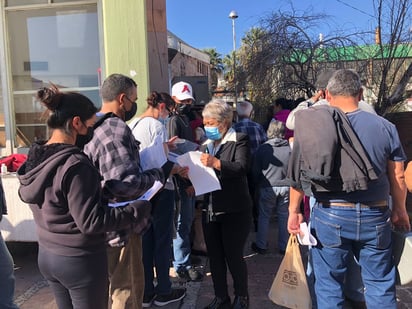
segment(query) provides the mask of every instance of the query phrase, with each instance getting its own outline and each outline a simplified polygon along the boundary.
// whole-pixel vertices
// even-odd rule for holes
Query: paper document
[[[177,138],[169,147],[168,159],[173,162],[177,164],[177,157],[186,153],[190,151],[194,151],[198,149],[199,145],[195,143],[185,139]]]
[[[300,234],[297,234],[297,238],[300,244],[303,245],[315,246],[317,245],[317,241],[315,237],[311,234],[306,222],[302,222],[301,224],[300,222]]]
[[[140,158],[140,162],[141,166],[144,171],[149,169],[156,168],[160,168],[166,163],[167,159],[162,138],[159,134],[149,146],[145,148],[139,152]]]
[[[150,201],[153,196],[163,187],[163,185],[160,181],[156,180],[151,188],[144,193],[138,200],[145,200]]]
[[[203,165],[200,161],[200,157],[202,153],[198,151],[191,151],[177,157],[177,163],[181,166],[185,166],[189,167],[188,176],[194,187],[196,197],[197,196],[214,191],[222,189],[220,183],[213,168],[207,167]]]
[[[151,188],[146,191],[140,198],[134,200],[124,201],[125,202],[109,203],[108,206],[111,207],[120,207],[125,206],[133,202],[140,200],[145,200],[150,201],[150,200],[163,186],[163,185],[160,181],[156,180]]]

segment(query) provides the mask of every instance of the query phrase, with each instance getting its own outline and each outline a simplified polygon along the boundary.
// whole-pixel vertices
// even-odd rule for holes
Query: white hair
[[[253,106],[250,102],[246,101],[238,101],[236,105],[236,109],[238,116],[243,117],[250,117],[253,110]]]
[[[219,123],[223,123],[226,122],[229,124],[232,122],[233,118],[233,112],[232,107],[225,102],[225,101],[218,99],[213,99],[213,100],[206,104],[202,112],[202,116],[205,118],[211,118],[216,119]]]

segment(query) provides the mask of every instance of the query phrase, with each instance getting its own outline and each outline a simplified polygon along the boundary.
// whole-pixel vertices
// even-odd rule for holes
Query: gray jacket
[[[254,182],[260,187],[269,187],[290,186],[290,182],[287,178],[288,161],[291,153],[291,149],[287,140],[278,138],[274,138],[260,145],[255,153],[251,170]]]
[[[313,107],[300,111],[296,115],[296,125],[294,143],[288,175],[294,182],[293,186],[300,187],[301,178],[310,180],[316,192],[335,192],[339,191],[350,192],[360,190],[366,190],[370,180],[376,180],[377,176],[370,161],[368,156],[353,129],[347,117],[340,109],[331,107],[327,105]]]

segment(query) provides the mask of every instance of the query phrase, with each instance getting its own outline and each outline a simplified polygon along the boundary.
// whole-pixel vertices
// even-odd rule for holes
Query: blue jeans
[[[361,302],[365,300],[364,297],[364,287],[361,276],[360,267],[357,262],[351,251],[350,255],[352,257],[348,259],[347,271],[345,276],[344,291],[344,295],[350,299]],[[308,261],[306,275],[307,273],[307,279],[308,285],[312,299],[312,307],[315,309],[317,308],[316,294],[314,289],[315,279],[313,269],[312,253],[311,250],[313,248],[309,245],[308,256]],[[309,200],[311,219],[312,217],[313,208],[316,202],[316,200],[312,195]]]
[[[276,208],[278,219],[278,249],[284,251],[285,251],[289,236],[287,228],[289,197],[289,187],[281,186],[277,187],[266,187],[260,188],[259,193],[258,207],[259,211],[258,220],[258,228],[256,236],[256,246],[262,249],[267,249],[267,241],[270,219],[273,209]]]
[[[318,308],[343,308],[344,298],[344,283],[345,277],[351,257],[351,251],[358,260],[361,267],[361,273],[365,289],[365,300],[368,308],[396,308],[395,269],[392,257],[390,211],[388,207],[371,208],[361,208],[358,203],[356,208],[338,207],[323,208],[321,204],[316,204],[313,210],[312,228],[318,240],[318,245],[312,248],[312,254],[315,277],[315,286]]]
[[[18,308],[14,303],[13,299],[14,295],[15,284],[14,269],[13,271],[14,265],[13,260],[10,254],[2,236],[0,232],[0,280],[1,284],[0,293],[0,308],[9,309],[16,309]]]
[[[151,227],[147,230],[142,239],[143,257],[145,284],[145,295],[150,295],[154,294],[163,295],[171,293],[171,283],[169,275],[169,271],[171,256],[171,251],[173,228],[174,194],[174,190],[163,190],[153,202],[152,219]],[[154,273],[153,266],[156,270],[157,285],[155,287],[153,282],[154,278]]]
[[[195,197],[189,197],[184,189],[179,189],[180,195],[180,202],[177,209],[178,213],[176,228],[176,237],[173,241],[174,259],[174,267],[176,271],[180,271],[188,269],[191,267],[190,260],[191,248],[191,244],[190,237],[191,229],[194,218]]]

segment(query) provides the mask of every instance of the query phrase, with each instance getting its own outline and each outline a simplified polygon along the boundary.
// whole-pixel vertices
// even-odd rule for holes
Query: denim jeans
[[[388,207],[362,208],[357,203],[356,208],[338,207],[327,208],[318,203],[313,210],[312,228],[318,240],[318,245],[312,248],[312,254],[315,277],[315,286],[318,309],[331,308],[343,308],[344,298],[344,283],[345,277],[351,257],[351,250],[361,266],[361,273],[365,289],[365,300],[368,308],[396,308],[395,269],[392,257],[390,211]]]
[[[259,211],[258,222],[258,228],[256,236],[256,246],[262,249],[267,249],[267,241],[270,219],[273,209],[276,208],[278,219],[278,249],[285,251],[289,236],[287,228],[289,197],[289,187],[280,186],[278,187],[266,187],[260,188],[259,193],[258,207]]]
[[[142,239],[144,272],[145,276],[145,295],[152,295],[154,294],[163,295],[171,293],[171,283],[169,275],[169,271],[171,256],[171,251],[173,228],[174,194],[174,190],[163,190],[153,202],[152,219],[151,227],[147,230]],[[156,270],[157,285],[155,287],[153,282],[154,278],[154,271],[153,266]]]
[[[179,189],[180,195],[180,204],[178,208],[177,220],[176,229],[176,237],[173,241],[174,261],[174,267],[176,271],[180,271],[191,268],[190,260],[191,248],[190,234],[194,216],[195,198],[188,196],[184,189]]]
[[[14,265],[12,257],[10,254],[1,234],[0,232],[0,280],[1,284],[0,293],[0,308],[9,309],[17,309],[18,307],[14,304],[13,299],[14,295],[15,283],[14,271],[13,269]]]
[[[347,271],[345,276],[344,285],[344,296],[352,300],[361,302],[364,301],[364,286],[362,280],[360,271],[360,267],[357,261],[352,252],[350,252],[350,256],[351,256],[348,260]],[[306,275],[307,273],[307,279],[308,285],[312,299],[312,308],[315,309],[317,308],[316,294],[314,289],[315,279],[313,270],[313,266],[311,246],[309,246],[308,255],[308,261]],[[316,200],[312,195],[309,200],[310,212],[310,216],[312,217],[313,208],[316,202]],[[309,229],[310,227],[310,221],[309,223]]]

